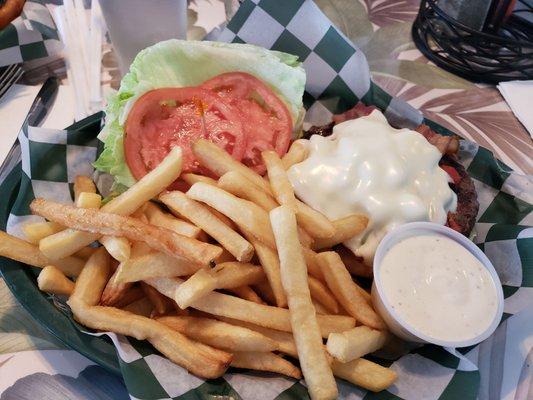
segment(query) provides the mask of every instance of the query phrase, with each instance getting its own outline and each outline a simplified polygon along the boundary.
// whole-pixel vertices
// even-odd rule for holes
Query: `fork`
[[[21,78],[24,73],[23,68],[22,70],[21,64],[14,64],[7,67],[2,71],[0,71],[0,100],[11,86],[17,82]]]

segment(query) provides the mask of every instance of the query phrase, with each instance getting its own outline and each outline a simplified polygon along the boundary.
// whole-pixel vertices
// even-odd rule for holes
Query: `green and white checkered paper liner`
[[[0,30],[0,67],[24,62],[57,54],[61,50],[62,46],[58,36],[57,30],[50,13],[46,6],[36,1],[27,1],[24,6],[22,15],[15,20],[2,30]]]
[[[252,43],[273,49],[298,54],[308,75],[304,104],[308,110],[306,123],[328,123],[331,114],[344,111],[360,100],[380,107],[393,125],[415,127],[423,121],[442,133],[451,133],[423,118],[419,112],[400,100],[393,98],[371,82],[369,71],[364,55],[337,30],[312,1],[246,0],[220,36],[219,41]],[[506,298],[505,319],[533,304],[533,233],[532,178],[514,172],[493,157],[489,151],[470,142],[462,141],[460,159],[475,183],[480,204],[475,241],[492,261],[501,278]],[[116,346],[122,372],[131,397],[135,399],[205,399],[220,398],[251,399],[299,399],[308,397],[304,383],[271,374],[231,370],[222,378],[212,381],[202,381],[159,355],[146,343],[111,335]],[[493,354],[502,353],[501,342],[491,338],[483,344],[454,354],[439,347],[428,345],[417,348],[395,360],[371,358],[398,371],[399,381],[389,389],[379,394],[369,393],[339,379],[340,399],[473,399],[477,397],[481,381],[488,385],[486,376],[498,361],[484,362],[484,366],[479,372],[474,364],[482,359],[482,346]],[[19,135],[22,152],[22,174],[21,189],[8,221],[8,231],[19,236],[21,223],[41,219],[30,215],[28,207],[33,197],[43,197],[64,202],[72,202],[72,183],[77,174],[91,174],[90,162],[96,157],[96,138],[83,130],[63,131],[29,128]],[[499,387],[492,383],[490,393],[498,393]],[[496,333],[505,337],[505,330]]]

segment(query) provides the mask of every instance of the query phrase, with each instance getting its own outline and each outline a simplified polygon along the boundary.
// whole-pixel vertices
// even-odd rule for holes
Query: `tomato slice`
[[[242,126],[240,113],[218,96],[207,90],[199,88],[164,88],[152,90],[140,97],[133,106],[128,116],[125,126],[125,137],[124,144],[126,161],[134,177],[140,179],[159,164],[174,146],[181,146],[183,153],[183,172],[207,173],[200,167],[193,154],[190,146],[192,142],[199,138],[208,139],[224,149],[236,159],[240,161],[244,155],[246,142]]]
[[[281,156],[286,153],[289,145],[293,128],[293,122],[289,111],[281,99],[264,83],[250,74],[239,72],[232,72],[219,75],[203,83],[201,87],[214,91],[240,112],[244,132],[247,139],[246,146],[242,162],[261,174],[265,172],[265,167],[262,161],[261,154],[262,150],[274,150]]]

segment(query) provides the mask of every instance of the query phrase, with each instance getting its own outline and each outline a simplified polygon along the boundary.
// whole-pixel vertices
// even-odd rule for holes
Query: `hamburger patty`
[[[457,196],[457,207],[454,213],[449,212],[446,225],[466,236],[470,234],[475,224],[477,215],[479,208],[476,191],[472,180],[467,173],[465,169],[459,162],[456,157],[458,149],[458,138],[454,136],[448,136],[442,135],[432,130],[429,126],[422,124],[415,130],[421,134],[443,154],[439,164],[450,176],[453,181],[450,186]],[[334,125],[351,119],[355,119],[364,116],[368,115],[377,108],[373,106],[367,106],[362,103],[359,103],[351,109],[342,114],[334,115],[330,124],[319,126],[313,126],[308,130],[304,132],[303,138],[308,139],[313,135],[328,136],[332,134]]]

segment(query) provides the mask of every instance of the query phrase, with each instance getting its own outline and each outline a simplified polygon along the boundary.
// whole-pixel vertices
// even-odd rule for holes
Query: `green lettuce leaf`
[[[296,56],[247,44],[233,44],[203,41],[168,40],[147,48],[139,53],[130,67],[130,72],[123,77],[119,91],[109,97],[106,109],[106,124],[99,137],[104,143],[104,150],[93,166],[99,170],[115,175],[116,191],[120,187],[130,187],[135,181],[125,162],[123,146],[124,126],[128,114],[136,100],[149,90],[164,87],[177,87],[196,86],[217,75],[227,72],[238,71],[250,73],[265,82],[286,104],[292,116],[295,127],[300,126],[303,106],[302,99],[305,83],[305,73]]]

